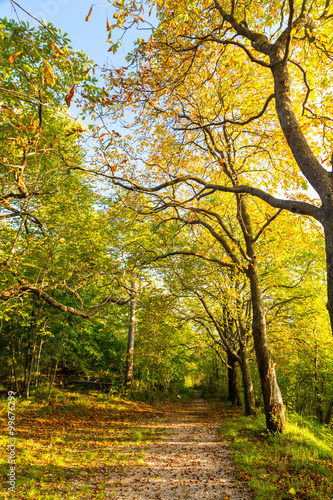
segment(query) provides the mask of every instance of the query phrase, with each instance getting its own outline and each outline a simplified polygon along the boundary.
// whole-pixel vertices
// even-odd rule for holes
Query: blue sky
[[[86,23],[85,19],[92,4],[92,0],[17,0],[20,5],[36,17],[52,23],[63,31],[68,33],[74,49],[83,51],[100,66],[106,64],[118,66],[124,64],[124,58],[131,49],[134,40],[138,37],[145,38],[144,33],[133,30],[132,34],[127,34],[124,43],[124,47],[121,47],[116,55],[107,52],[109,47],[106,43],[107,38],[106,25],[106,20],[108,15],[111,25],[113,20],[113,15],[115,8],[111,5],[107,7],[108,1],[104,0],[95,3],[100,3],[103,7],[94,7],[90,20]],[[8,17],[18,19],[11,5],[10,0],[0,0],[0,17]],[[28,19],[31,24],[34,24],[33,20],[29,17],[17,8],[22,20]]]

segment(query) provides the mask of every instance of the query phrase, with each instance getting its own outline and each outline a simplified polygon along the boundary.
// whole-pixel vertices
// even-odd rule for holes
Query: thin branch
[[[289,55],[291,40],[291,32],[293,28],[294,7],[294,2],[293,0],[289,0],[289,15],[287,31],[287,36],[285,50],[284,56],[282,62],[284,65],[288,59]]]
[[[215,42],[221,45],[227,46],[228,45],[233,45],[238,47],[242,49],[247,55],[251,61],[260,65],[267,68],[271,68],[272,66],[271,64],[261,60],[261,59],[256,58],[246,46],[239,42],[231,40],[227,40],[223,41],[213,36],[208,40],[210,40]]]
[[[146,261],[142,261],[141,264],[149,264],[156,261],[160,260],[177,255],[184,255],[193,256],[209,262],[213,262],[221,266],[222,267],[227,267],[233,269],[235,268],[236,264],[232,263],[227,263],[215,258],[210,258],[192,251],[186,251],[180,250],[178,251],[168,252],[168,253],[160,255]]]
[[[256,236],[254,237],[253,242],[254,243],[256,242],[264,231],[278,216],[282,211],[282,209],[279,209],[273,216],[269,218],[269,219],[262,227],[258,232]]]
[[[261,111],[257,114],[251,117],[244,121],[240,121],[228,119],[219,122],[215,122],[202,124],[197,123],[197,126],[195,127],[187,128],[187,130],[195,130],[202,129],[215,126],[221,126],[227,124],[227,123],[239,126],[243,126],[248,124],[253,121],[261,117],[265,112],[270,102],[275,96],[274,94],[271,94],[266,100],[264,105]],[[179,116],[179,118],[185,118],[195,124],[196,124],[189,116],[184,114]],[[184,130],[184,128],[178,127],[180,128],[175,128],[175,130]]]
[[[300,69],[301,73],[302,72],[304,84],[306,85],[307,90],[306,95],[303,102],[302,106],[303,110],[302,112],[302,116],[304,116],[306,103],[307,103],[311,90],[311,89],[308,82],[307,77],[306,71],[304,69],[298,62],[293,60],[289,60],[290,62]]]

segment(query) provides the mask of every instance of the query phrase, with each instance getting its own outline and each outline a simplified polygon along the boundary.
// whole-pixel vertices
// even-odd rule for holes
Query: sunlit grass
[[[290,498],[312,500],[333,500],[333,438],[332,429],[294,414],[290,415],[284,434],[268,435],[265,430],[264,416],[254,417],[244,417],[226,408],[225,413],[225,419],[221,431],[231,443],[232,454],[243,478],[247,479],[254,492],[255,500],[284,500]]]
[[[56,391],[50,403],[41,397],[32,401],[17,400],[16,409],[18,440],[16,446],[17,463],[16,468],[16,489],[15,498],[40,500],[57,499],[102,499],[112,497],[112,490],[117,483],[117,475],[123,475],[127,465],[144,465],[144,449],[149,440],[162,438],[164,432],[155,421],[159,411],[157,407],[146,403],[129,401],[99,393],[84,394]],[[6,434],[6,421],[4,417],[0,421],[4,431],[1,438],[0,446],[5,453],[8,440]],[[5,460],[0,467],[0,473],[3,478],[8,474],[8,465]],[[12,494],[6,490],[6,486],[3,482],[0,497],[9,498]],[[5,415],[7,401],[0,402],[1,415]]]

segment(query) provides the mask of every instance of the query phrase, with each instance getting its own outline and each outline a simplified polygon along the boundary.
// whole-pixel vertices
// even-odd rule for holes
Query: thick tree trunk
[[[241,368],[243,382],[244,394],[244,398],[245,414],[249,416],[250,415],[254,415],[256,414],[254,389],[252,379],[246,345],[241,344],[239,353],[241,360],[240,366]]]
[[[238,371],[238,362],[234,358],[234,357],[228,354],[227,362],[230,367],[228,370],[228,396],[227,400],[234,406],[241,406],[241,401],[239,388]]]
[[[285,419],[284,406],[281,393],[277,382],[275,370],[275,365],[272,361],[266,331],[265,313],[261,287],[256,262],[249,269],[249,274],[251,286],[251,290],[253,313],[253,322],[252,324],[254,343],[264,402],[265,409],[266,425],[268,430],[274,432],[281,432],[285,427]]]
[[[328,218],[323,223],[325,237],[326,259],[327,285],[327,294],[328,298],[327,307],[329,313],[331,325],[332,333],[333,331],[333,206],[332,208],[332,212]]]
[[[238,197],[239,207],[239,213],[243,230],[244,237],[246,244],[247,254],[251,260],[247,272],[250,283],[253,318],[252,321],[252,331],[256,356],[265,408],[266,425],[268,430],[274,432],[281,432],[285,427],[285,417],[283,399],[277,382],[275,370],[275,365],[272,360],[267,338],[265,309],[260,279],[250,218],[246,206],[244,196]]]
[[[282,63],[283,51],[279,50],[271,53],[271,62],[273,63],[272,72],[274,80],[274,85],[276,109],[280,124],[286,139],[296,161],[301,171],[306,178],[319,195],[322,201],[321,214],[317,214],[316,219],[320,221],[324,228],[326,253],[328,302],[327,307],[329,312],[332,332],[333,332],[333,173],[325,170],[313,153],[300,127],[291,102],[290,91],[290,77],[287,65]]]
[[[128,337],[128,342],[126,363],[125,384],[126,386],[131,387],[133,379],[134,355],[134,344],[136,321],[136,302],[137,300],[135,296],[134,298],[130,303],[130,321]],[[132,285],[132,288],[135,294],[138,288],[138,284],[136,280]]]
[[[318,366],[319,348],[317,338],[316,339],[316,353],[314,363],[315,375],[314,373],[315,385],[315,407],[316,415],[320,424],[323,424],[324,420],[324,415],[322,403],[322,395],[323,389],[322,385],[318,371]]]

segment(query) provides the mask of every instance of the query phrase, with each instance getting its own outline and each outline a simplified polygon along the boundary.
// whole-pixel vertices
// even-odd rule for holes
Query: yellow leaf
[[[290,494],[295,495],[296,495],[296,492],[294,488],[291,488],[289,491]]]
[[[90,18],[93,8],[93,7],[92,5],[87,16],[85,20],[86,21],[88,22]]]
[[[56,52],[61,55],[65,55],[65,52],[61,49],[55,44],[51,41],[49,41],[49,43],[55,52]]]
[[[18,55],[21,54],[22,51],[18,51],[20,52],[17,52],[9,57],[8,61],[11,65],[12,64]]]
[[[18,187],[25,191],[27,191],[27,189],[23,181],[22,177],[20,177],[18,181]]]
[[[44,73],[45,79],[48,85],[50,85],[52,88],[54,85],[56,80],[54,71],[51,65],[45,60],[43,60],[44,69]]]
[[[68,107],[70,107],[71,101],[74,95],[75,91],[75,85],[74,83],[70,91],[66,97],[65,100],[67,104]]]

